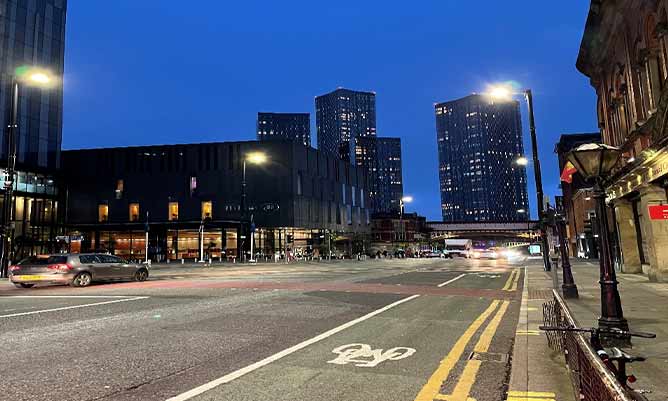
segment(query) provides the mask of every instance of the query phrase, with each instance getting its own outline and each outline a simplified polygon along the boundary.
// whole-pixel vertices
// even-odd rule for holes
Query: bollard
[[[181,258],[181,264],[184,264],[185,262],[184,258]]]

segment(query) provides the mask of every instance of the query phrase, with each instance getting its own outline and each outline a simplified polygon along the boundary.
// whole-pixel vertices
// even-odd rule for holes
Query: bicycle
[[[634,383],[638,379],[633,375],[627,375],[626,369],[626,365],[635,362],[641,362],[647,360],[644,357],[631,355],[616,347],[612,347],[609,352],[605,350],[601,342],[601,334],[611,337],[624,338],[632,337],[647,338],[655,338],[657,334],[642,332],[625,331],[618,329],[585,328],[571,327],[539,326],[539,329],[545,331],[556,331],[573,332],[590,333],[590,343],[604,364],[613,374],[622,387],[637,401],[649,401],[642,392],[631,387],[628,383]]]

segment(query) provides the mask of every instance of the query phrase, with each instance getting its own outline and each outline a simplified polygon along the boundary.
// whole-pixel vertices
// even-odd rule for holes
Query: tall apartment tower
[[[362,92],[339,88],[332,92],[315,98],[316,113],[316,125],[319,150],[326,152],[365,170],[367,178],[371,210],[377,211],[376,203],[377,185],[374,141],[363,142],[361,138],[376,138],[376,95],[372,92]]]
[[[257,138],[259,141],[276,140],[292,140],[301,143],[305,146],[311,147],[310,124],[310,113],[283,113],[259,112],[257,119]]]
[[[375,163],[374,177],[376,181],[375,190],[375,197],[371,200],[374,212],[383,213],[399,213],[400,209],[400,202],[403,196],[402,158],[400,138],[374,137],[360,138],[361,147],[366,151],[364,159],[371,160]]]
[[[512,222],[528,220],[528,203],[526,171],[524,166],[517,165],[517,159],[524,155],[519,101],[494,101],[485,95],[471,95],[457,100],[436,104],[435,109],[439,159],[439,173],[443,222]]]
[[[20,85],[16,137],[17,154],[11,217],[12,248],[6,254],[14,261],[24,256],[56,251],[55,238],[64,210],[56,171],[60,166],[62,133],[63,93],[62,79],[64,70],[65,31],[67,0],[2,0],[0,4],[0,111],[0,168],[6,169],[8,160],[8,130],[11,120],[13,77],[26,67],[34,67],[48,71],[54,78],[50,86],[44,89]],[[4,190],[7,177],[0,173],[0,211],[5,204]]]

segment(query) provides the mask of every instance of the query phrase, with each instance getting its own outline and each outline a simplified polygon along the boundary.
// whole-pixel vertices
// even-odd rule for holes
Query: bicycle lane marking
[[[371,318],[395,307],[420,297],[422,295],[414,295],[395,302],[361,317],[353,320],[286,349],[252,364],[197,387],[188,391],[170,398],[166,401],[186,401],[215,388],[223,384],[231,382],[245,375],[303,349]]]

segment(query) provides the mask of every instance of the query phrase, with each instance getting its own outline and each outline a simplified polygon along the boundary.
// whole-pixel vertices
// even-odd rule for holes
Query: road
[[[148,282],[99,284],[87,288],[47,287],[24,290],[0,282],[0,341],[2,345],[0,369],[0,400],[200,400],[253,401],[266,400],[431,401],[504,400],[520,303],[523,269],[500,261],[441,260],[433,259],[244,266],[240,265],[210,268],[173,268],[156,270]]]

